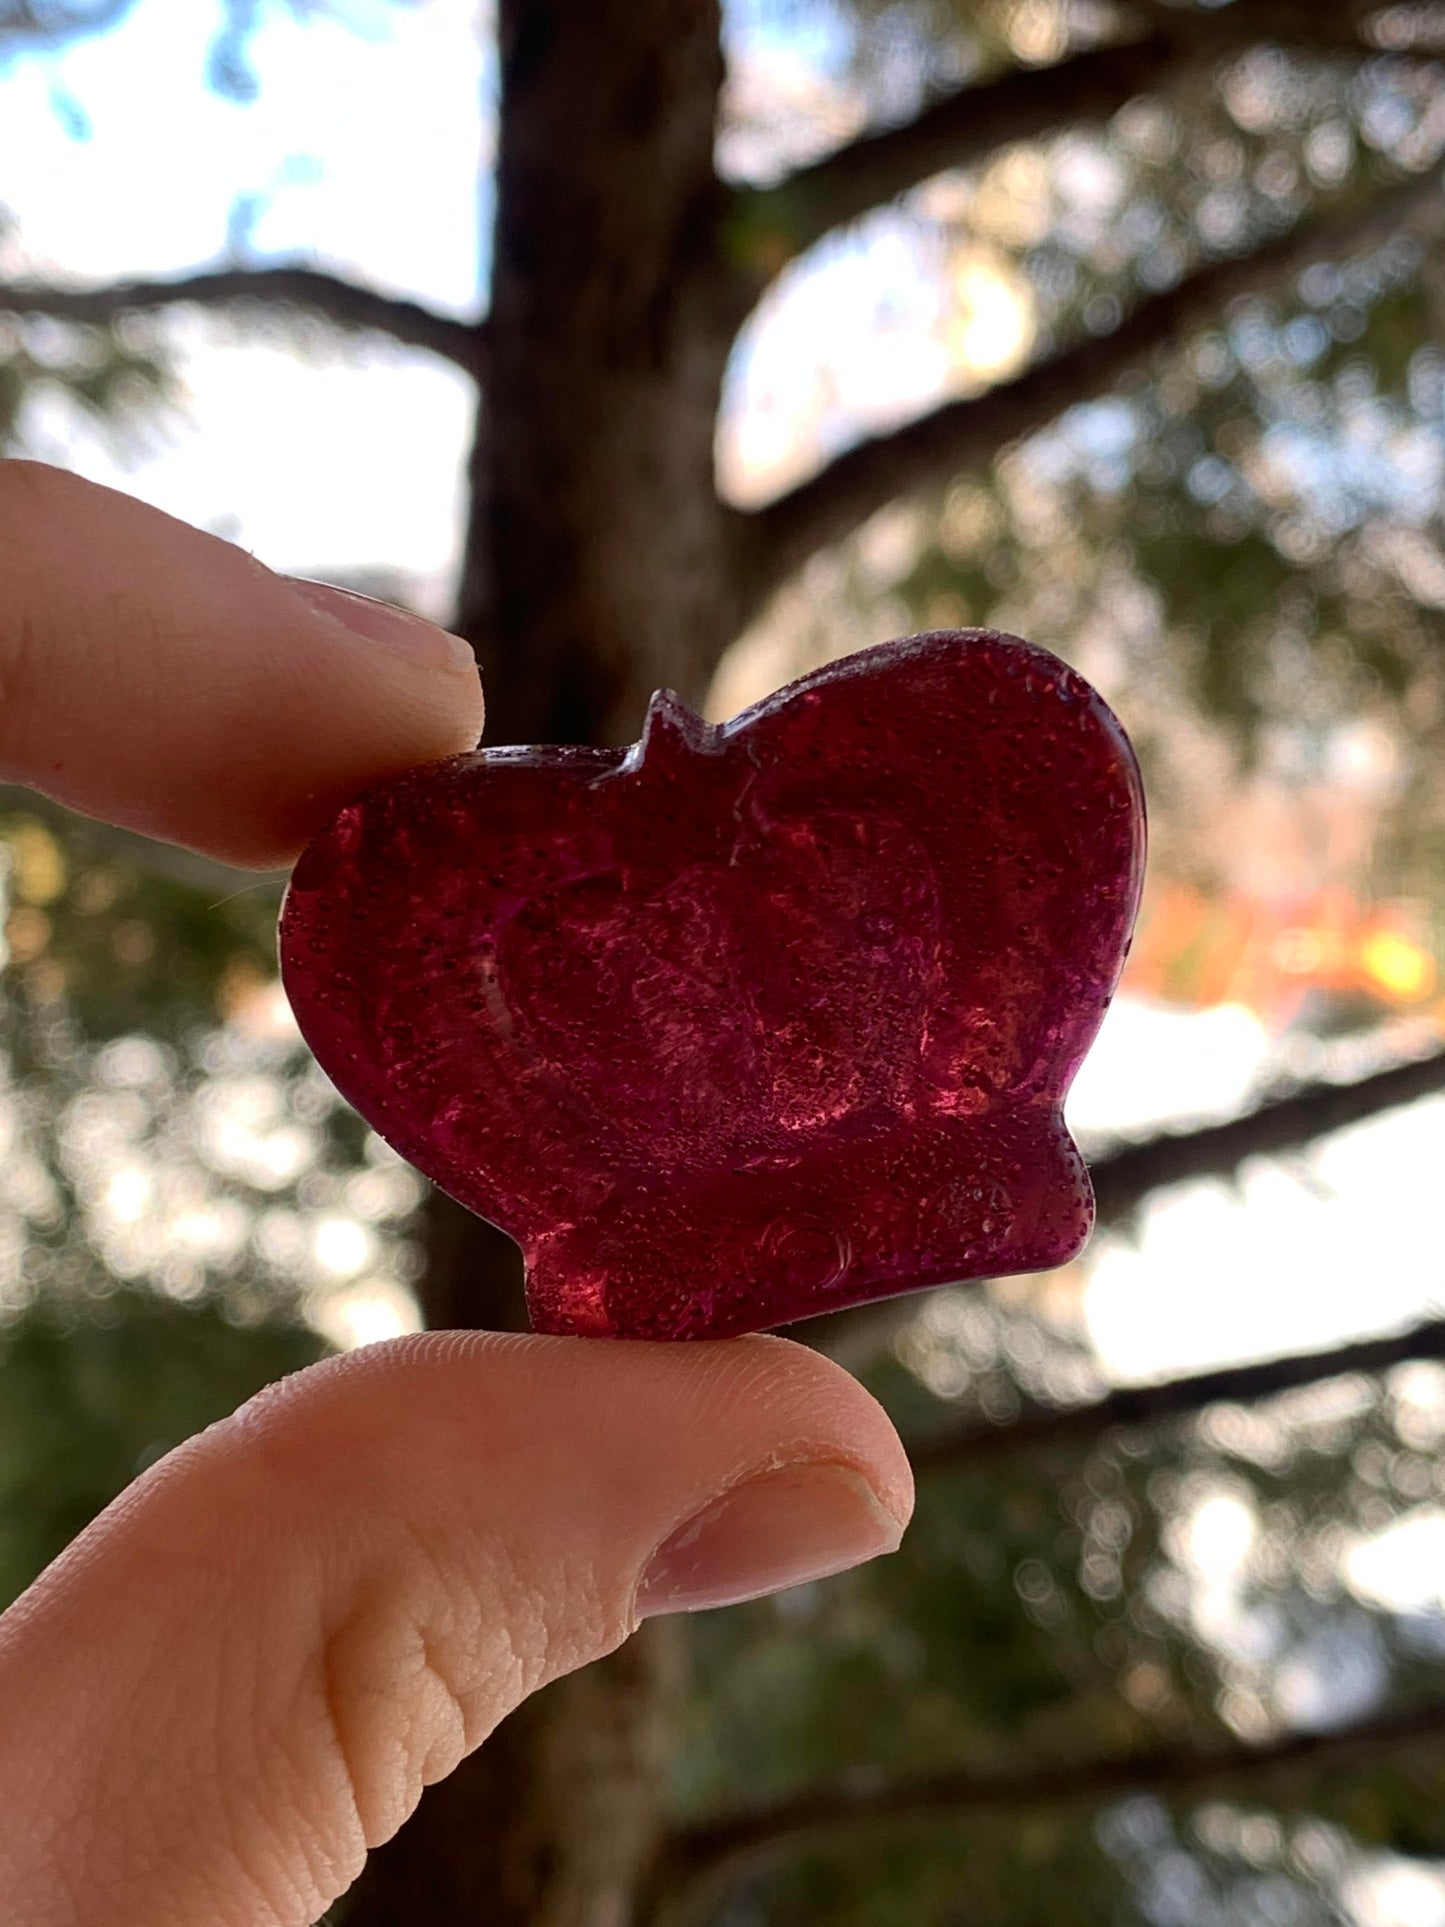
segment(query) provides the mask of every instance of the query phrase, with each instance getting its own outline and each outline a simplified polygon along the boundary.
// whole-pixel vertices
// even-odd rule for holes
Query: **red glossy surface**
[[[1080,1248],[1092,1224],[1089,1179],[1061,1118],[1062,1099],[1114,990],[1137,905],[1143,854],[1143,796],[1123,730],[1090,687],[1053,657],[1009,637],[966,631],[900,640],[826,667],[720,728],[703,724],[671,695],[654,697],[642,742],[629,751],[500,748],[411,772],[351,805],[301,857],[288,893],[280,931],[284,979],[304,1035],[342,1092],[408,1160],[524,1247],[533,1324],[557,1332],[672,1338],[750,1331],[922,1285],[1056,1266]]]

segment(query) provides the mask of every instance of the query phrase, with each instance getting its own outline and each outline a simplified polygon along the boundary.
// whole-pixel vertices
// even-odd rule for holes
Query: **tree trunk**
[[[674,1622],[651,1621],[613,1657],[551,1685],[512,1716],[454,1776],[429,1790],[416,1814],[391,1844],[375,1853],[342,1914],[345,1927],[570,1927],[632,1927],[641,1874],[656,1861],[663,1825],[661,1790],[670,1752],[681,1648]]]
[[[484,671],[490,742],[625,741],[637,736],[647,695],[663,684],[697,702],[734,625],[733,516],[715,497],[712,454],[722,379],[736,311],[736,285],[721,264],[713,141],[721,62],[716,0],[501,0],[502,90],[493,289],[458,627],[475,642]],[[375,1855],[345,1912],[346,1926],[627,1927],[660,1834],[680,1633],[665,1621],[649,1625],[614,1657],[548,1689],[511,1718],[450,1781],[432,1790],[395,1841]],[[429,1210],[424,1301],[432,1324],[516,1329],[522,1317],[519,1256],[503,1236],[439,1197]]]
[[[717,238],[723,201],[712,163],[721,62],[716,0],[502,0],[502,110],[497,172],[498,204],[483,443],[473,474],[472,533],[463,585],[462,626],[480,642],[492,742],[632,740],[648,693],[663,682],[696,700],[734,625],[730,538],[738,518],[716,500],[712,456],[721,386],[735,315]]]

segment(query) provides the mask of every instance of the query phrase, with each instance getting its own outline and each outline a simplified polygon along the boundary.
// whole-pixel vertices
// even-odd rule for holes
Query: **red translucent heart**
[[[895,1292],[1058,1265],[1079,1250],[1093,1221],[1088,1175],[1061,1118],[1062,1100],[1116,985],[1137,905],[1143,862],[1143,795],[1127,737],[1095,691],[1052,655],[994,632],[942,632],[894,642],[825,667],[722,726],[707,726],[670,693],[653,698],[641,742],[629,749],[487,749],[405,774],[348,806],[297,863],[280,925],[283,977],[304,1035],[340,1090],[394,1147],[456,1199],[517,1238],[526,1256],[530,1315],[541,1331],[669,1339],[757,1330]]]

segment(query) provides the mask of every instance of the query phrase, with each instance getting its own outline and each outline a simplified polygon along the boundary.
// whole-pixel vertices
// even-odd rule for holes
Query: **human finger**
[[[475,746],[482,722],[482,694],[469,648],[434,625],[368,599],[278,576],[241,549],[121,494],[43,464],[0,460],[0,773],[91,815],[251,867],[283,866],[351,793],[386,775]]]
[[[183,1921],[193,1927],[298,1927],[316,1920],[417,1802],[530,1691],[617,1646],[643,1615],[722,1604],[836,1571],[896,1546],[911,1505],[911,1477],[892,1427],[867,1392],[816,1352],[769,1337],[676,1346],[448,1332],[371,1347],[288,1379],[145,1474],[0,1621],[0,1890],[26,1927]]]

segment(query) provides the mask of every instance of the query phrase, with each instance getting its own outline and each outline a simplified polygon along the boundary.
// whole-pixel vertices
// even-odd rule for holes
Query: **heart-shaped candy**
[[[934,633],[887,644],[824,667],[722,726],[707,725],[667,692],[653,698],[642,740],[630,749],[487,749],[407,773],[346,807],[297,863],[281,919],[283,978],[304,1035],[340,1090],[396,1149],[455,1198],[517,1238],[526,1256],[531,1319],[543,1331],[669,1339],[750,1331],[926,1285],[1055,1266],[1079,1250],[1093,1221],[1089,1178],[1061,1117],[1063,1097],[1114,990],[1137,907],[1143,860],[1143,795],[1128,739],[1097,693],[1059,660],[1015,638],[979,631]]]

